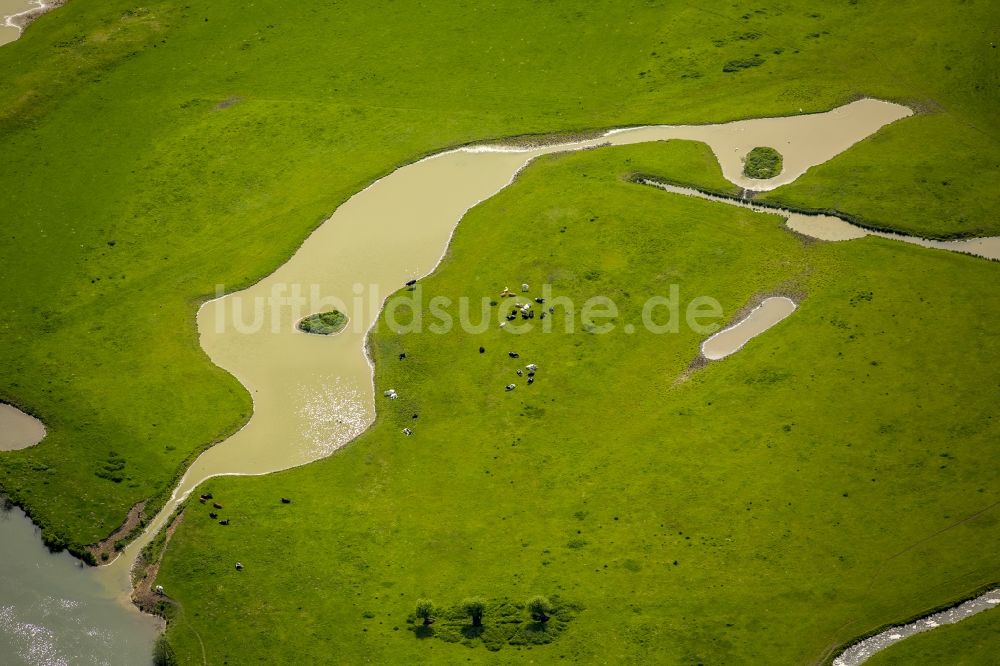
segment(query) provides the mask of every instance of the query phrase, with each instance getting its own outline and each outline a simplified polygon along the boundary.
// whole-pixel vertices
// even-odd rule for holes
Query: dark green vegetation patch
[[[312,314],[298,322],[297,327],[300,330],[307,333],[323,335],[331,335],[340,332],[347,325],[348,317],[343,313],[337,310],[327,312]]]
[[[450,643],[460,643],[468,647],[484,646],[491,651],[497,651],[506,646],[521,646],[544,645],[554,642],[583,608],[554,596],[551,600],[551,606],[544,621],[531,613],[525,604],[506,599],[485,601],[480,625],[476,627],[463,603],[458,603],[443,609],[436,609],[432,624],[426,624],[415,615],[408,616],[407,623],[410,631],[419,639],[435,638]]]
[[[783,159],[780,153],[775,149],[768,147],[754,147],[747,155],[744,160],[744,165],[743,174],[751,178],[758,179],[766,179],[775,177],[781,172]]]

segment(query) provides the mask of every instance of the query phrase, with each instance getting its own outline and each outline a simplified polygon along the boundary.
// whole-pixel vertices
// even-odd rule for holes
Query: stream
[[[102,660],[107,644],[133,646],[134,639],[148,655],[160,621],[149,618],[137,623],[129,599],[131,591],[130,570],[139,553],[183,500],[204,480],[219,475],[258,475],[298,466],[328,456],[364,431],[375,420],[374,369],[365,351],[365,337],[379,315],[384,299],[409,281],[431,274],[442,259],[455,228],[467,210],[505,188],[530,161],[544,154],[672,139],[687,139],[706,142],[716,155],[726,178],[740,187],[761,191],[786,184],[886,125],[912,114],[907,107],[865,98],[822,114],[748,120],[715,125],[654,126],[617,129],[593,139],[533,147],[475,146],[446,151],[402,167],[351,197],[314,231],[283,266],[248,289],[220,296],[202,305],[196,317],[201,344],[213,362],[234,375],[252,395],[255,413],[241,430],[197,458],[145,532],[108,565],[93,569],[67,569],[66,579],[26,567],[14,581],[0,580],[0,635],[16,636],[17,645],[0,642],[0,662],[50,665],[46,645],[76,623],[76,608],[117,598],[120,613],[106,630],[95,631],[92,642],[80,641],[74,662],[120,663]],[[758,145],[772,145],[784,155],[784,169],[777,177],[759,182],[742,176],[742,156]],[[350,325],[334,337],[306,335],[294,329],[299,317],[334,306],[350,315]],[[6,532],[0,547],[2,557],[43,547],[30,528]],[[32,597],[67,600],[66,608],[53,604],[36,620],[26,620]],[[3,609],[10,608],[15,625],[3,624]],[[34,626],[33,630],[19,633],[8,627]],[[15,513],[9,522],[31,525]]]

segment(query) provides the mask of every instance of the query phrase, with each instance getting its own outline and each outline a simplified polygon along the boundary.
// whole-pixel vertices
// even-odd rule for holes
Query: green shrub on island
[[[330,335],[341,332],[347,323],[348,317],[337,310],[325,312],[311,315],[303,319],[298,323],[297,328],[303,332],[321,335]]]
[[[780,153],[774,149],[769,147],[755,147],[749,152],[744,160],[744,175],[756,179],[766,179],[775,177],[781,172],[783,159]]]

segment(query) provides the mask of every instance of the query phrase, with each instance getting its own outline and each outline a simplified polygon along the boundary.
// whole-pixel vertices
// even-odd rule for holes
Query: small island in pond
[[[744,160],[744,175],[756,179],[766,179],[775,177],[781,172],[783,160],[782,155],[775,149],[768,147],[755,147],[749,152]]]
[[[306,317],[297,323],[297,328],[303,332],[320,335],[332,335],[338,333],[344,329],[348,321],[348,317],[344,314],[337,310],[313,314]]]

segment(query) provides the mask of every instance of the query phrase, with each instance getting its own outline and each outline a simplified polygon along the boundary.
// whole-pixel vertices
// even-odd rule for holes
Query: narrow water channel
[[[952,240],[937,240],[895,233],[865,229],[836,216],[817,214],[817,215],[797,213],[779,207],[759,204],[749,200],[742,200],[710,194],[693,188],[678,186],[644,178],[642,183],[673,193],[699,198],[744,208],[761,213],[778,215],[786,218],[786,226],[803,235],[826,241],[847,241],[871,235],[929,248],[977,256],[989,259],[1000,260],[1000,236]]]

